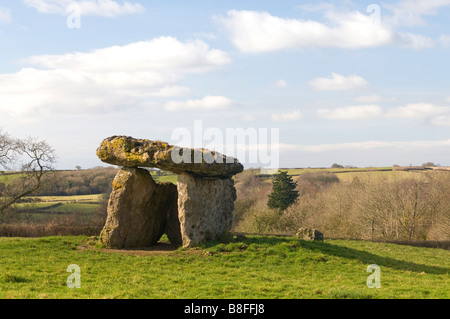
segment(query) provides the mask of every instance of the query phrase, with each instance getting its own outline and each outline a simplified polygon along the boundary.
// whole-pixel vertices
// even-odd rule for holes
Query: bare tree
[[[16,151],[18,146],[15,139],[11,138],[7,133],[3,133],[0,129],[0,168],[4,170],[9,170],[9,164],[15,160],[17,152]]]
[[[56,159],[55,151],[47,142],[30,137],[23,139],[12,138],[8,134],[0,132],[0,170],[13,171],[18,174],[14,181],[13,186],[3,187],[0,191],[0,213],[4,211],[24,197],[32,195],[36,191],[42,186],[44,180],[44,176],[50,172],[54,171],[53,165]]]

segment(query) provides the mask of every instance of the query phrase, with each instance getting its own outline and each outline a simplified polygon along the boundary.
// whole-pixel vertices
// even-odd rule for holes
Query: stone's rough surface
[[[175,185],[159,184],[154,181],[148,171],[137,168],[124,168],[119,171],[114,180],[113,184],[113,188],[108,205],[108,216],[100,237],[101,242],[108,247],[117,248],[126,248],[150,246],[156,243],[164,233],[167,227],[167,222],[174,213],[174,207],[177,202],[177,191]],[[172,223],[170,227],[175,234],[176,223]],[[170,235],[173,237],[177,235]]]
[[[230,231],[232,224],[232,214],[236,197],[236,193],[233,180],[229,179],[215,179],[199,178],[187,173],[183,173],[178,176],[178,215],[181,227],[183,246],[188,247],[196,246],[210,240],[220,240],[226,233]]]
[[[105,139],[97,150],[97,155],[102,161],[110,164],[128,167],[154,167],[173,172],[178,174],[188,172],[199,177],[212,177],[227,178],[243,171],[243,166],[236,159],[203,149],[197,149],[181,148],[159,141],[153,141],[142,139],[137,139],[125,136],[115,136]]]
[[[324,238],[323,233],[315,229],[307,228],[301,228],[297,231],[296,235],[299,239],[306,240],[322,240],[323,242]]]

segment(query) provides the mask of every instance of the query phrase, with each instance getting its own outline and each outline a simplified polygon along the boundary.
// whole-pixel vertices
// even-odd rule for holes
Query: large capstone
[[[231,230],[232,222],[232,216],[236,194],[233,179],[199,178],[187,173],[183,173],[178,176],[178,212],[181,228],[181,233],[183,241],[183,246],[196,246],[210,240],[219,240]]]
[[[243,171],[243,165],[232,157],[228,157],[217,152],[211,151],[204,149],[194,149],[177,147],[161,141],[154,141],[143,139],[137,139],[126,136],[114,136],[103,140],[101,145],[97,150],[97,156],[104,162],[115,165],[127,167],[148,167],[157,168],[170,171],[179,174],[187,172],[199,177],[210,177],[227,178]]]
[[[108,216],[100,237],[102,243],[108,247],[115,248],[123,248],[142,247],[154,245],[161,237],[166,230],[170,230],[170,236],[177,244],[181,243],[181,234],[179,231],[179,223],[172,216],[177,213],[177,190],[175,185],[170,183],[159,184],[155,182],[147,170],[136,168],[125,168],[119,171],[114,180],[112,193],[111,193],[108,205]],[[175,232],[178,228],[178,234]]]

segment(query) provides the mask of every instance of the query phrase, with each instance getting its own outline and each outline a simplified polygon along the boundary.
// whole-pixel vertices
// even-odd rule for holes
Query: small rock
[[[318,240],[323,241],[324,239],[323,233],[315,229],[309,228],[301,228],[297,231],[296,235],[299,239],[304,240]]]

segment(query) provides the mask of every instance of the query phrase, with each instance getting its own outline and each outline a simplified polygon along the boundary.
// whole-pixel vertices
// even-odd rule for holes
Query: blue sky
[[[411,0],[385,2],[363,1],[215,1],[5,0],[0,2],[0,129],[18,137],[35,136],[46,140],[57,150],[59,169],[72,169],[77,165],[87,168],[102,164],[94,153],[103,138],[113,135],[124,135],[178,143],[171,134],[179,127],[193,130],[195,121],[201,120],[203,128],[210,128],[279,129],[280,167],[329,167],[334,163],[359,166],[419,165],[427,161],[450,165],[450,37],[450,0],[419,1]],[[241,159],[246,167],[258,165]]]

